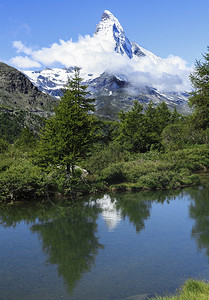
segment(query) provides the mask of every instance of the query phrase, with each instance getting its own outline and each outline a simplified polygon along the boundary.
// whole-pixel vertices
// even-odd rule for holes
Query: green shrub
[[[208,300],[209,298],[209,283],[207,282],[202,281],[198,280],[190,279],[191,280],[187,280],[183,286],[179,290],[176,295],[173,296],[159,297],[152,298],[152,300]]]
[[[163,131],[162,134],[162,143],[166,150],[175,150],[182,149],[189,146],[195,145],[208,144],[209,133],[208,129],[206,130],[199,129],[195,128],[192,124],[180,122],[176,122],[178,123],[171,124],[166,127]]]
[[[190,149],[185,149],[157,155],[153,155],[153,160],[148,160],[149,156],[141,155],[136,156],[139,159],[132,161],[125,161],[112,164],[97,173],[97,180],[105,181],[109,184],[113,185],[116,184],[117,186],[126,183],[133,184],[134,187],[148,189],[155,189],[176,188],[187,185],[191,185],[199,183],[199,175],[191,175],[191,172],[209,167],[209,149],[205,146],[197,146]]]
[[[11,164],[6,170],[0,173],[0,195],[1,199],[5,199],[9,198],[10,199],[25,198],[32,197],[35,195],[41,195],[41,194],[46,183],[45,176],[38,167],[33,165],[33,164],[26,160],[17,160]]]
[[[111,142],[108,146],[100,147],[93,152],[91,156],[85,162],[85,168],[92,174],[99,172],[111,165],[120,162],[127,161],[129,158],[130,154],[126,151],[124,151],[122,147],[119,143],[115,142]]]
[[[181,186],[181,179],[178,173],[172,172],[173,171],[169,171],[165,172],[158,172],[160,173],[154,172],[141,176],[138,182],[139,185],[143,186],[143,188],[152,189],[160,189],[177,188]]]
[[[105,169],[103,171],[101,174],[100,180],[105,181],[109,183],[119,183],[124,182],[126,178],[125,179],[124,168],[124,164],[122,163],[116,163],[111,165]]]
[[[0,153],[4,153],[8,150],[10,145],[9,144],[7,141],[2,138],[0,138]]]

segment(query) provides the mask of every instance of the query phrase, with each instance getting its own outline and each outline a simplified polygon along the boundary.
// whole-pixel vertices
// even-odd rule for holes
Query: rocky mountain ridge
[[[100,23],[96,26],[96,30],[94,34],[95,35],[101,39],[105,39],[113,42],[115,52],[124,55],[128,56],[130,59],[134,59],[136,60],[142,58],[140,57],[148,56],[154,60],[156,61],[160,59],[160,57],[159,57],[135,43],[130,41],[126,36],[124,31],[123,28],[118,20],[110,11],[106,10],[105,10],[102,15]]]
[[[151,100],[156,105],[164,101],[172,111],[175,107],[180,113],[186,114],[190,112],[188,105],[188,93],[166,92],[161,92],[154,88],[147,86],[137,87],[130,82],[126,76],[121,75],[109,74],[108,72],[104,72],[98,77],[91,79],[91,74],[89,74],[84,83],[88,86],[88,90],[90,93],[90,97],[96,99],[96,113],[97,115],[109,118],[115,118],[118,112],[121,110],[127,111],[131,109],[135,100],[138,100],[145,108]],[[39,71],[27,71],[25,72],[33,83],[35,85],[43,92],[48,94],[55,98],[59,99],[62,89],[67,81],[68,77],[73,76],[73,68],[65,69],[67,68],[62,69],[56,68],[50,69],[49,68]]]
[[[151,100],[155,104],[162,102],[166,102],[171,109],[175,108],[182,113],[187,113],[190,111],[187,103],[188,94],[184,92],[162,92],[153,87],[147,85],[142,82],[134,82],[133,78],[129,78],[126,72],[113,72],[108,68],[100,74],[90,72],[86,69],[81,69],[81,76],[87,85],[91,97],[96,99],[96,112],[98,115],[112,118],[121,110],[125,111],[130,110],[135,100],[138,100],[145,107]],[[143,58],[149,59],[154,65],[161,61],[162,59],[137,44],[132,42],[127,38],[123,29],[119,21],[112,13],[105,9],[100,22],[97,26],[94,36],[102,45],[106,40],[111,46],[112,52],[133,62],[140,63]],[[67,82],[68,77],[73,76],[73,66],[69,68],[55,68],[51,69],[47,68],[39,71],[23,71],[33,83],[35,85],[42,91],[54,97],[59,98],[61,90]]]
[[[0,107],[15,110],[21,110],[30,112],[42,115],[46,114],[52,111],[54,106],[58,102],[55,98],[43,93],[35,86],[33,84],[23,73],[12,67],[4,63],[0,62]]]

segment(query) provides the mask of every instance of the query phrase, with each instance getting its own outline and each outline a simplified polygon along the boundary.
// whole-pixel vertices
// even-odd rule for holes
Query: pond
[[[92,299],[125,299],[129,300],[144,299],[158,294],[163,295],[173,293],[188,277],[209,280],[209,188],[205,186],[198,186],[176,191],[163,191],[97,195],[78,202],[54,201],[30,203],[0,206],[0,300],[7,299]]]

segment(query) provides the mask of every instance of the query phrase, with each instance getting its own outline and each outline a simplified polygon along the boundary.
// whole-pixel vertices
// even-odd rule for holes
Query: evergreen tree
[[[146,121],[147,133],[147,141],[148,149],[153,148],[153,149],[157,148],[161,148],[161,134],[163,130],[171,121],[171,115],[172,115],[165,102],[160,103],[156,106],[154,106],[153,102],[150,102],[145,112]]]
[[[147,145],[146,140],[147,136],[146,131],[147,133],[146,121],[145,117],[143,113],[143,106],[138,102],[140,101],[135,101],[133,106],[131,110],[125,113],[120,111],[119,116],[119,120],[120,120],[118,132],[118,137],[115,139],[118,140],[124,147],[124,148],[132,152],[145,152],[147,149]]]
[[[203,61],[197,60],[196,60],[194,72],[190,74],[190,79],[194,89],[189,100],[189,103],[194,110],[193,116],[194,122],[195,122],[197,127],[205,129],[209,127],[209,53],[207,53],[203,55]],[[208,46],[208,50],[209,52],[209,48]]]
[[[161,144],[162,139],[161,134],[164,128],[168,125],[174,122],[178,119],[178,114],[175,109],[173,113],[170,112],[166,103],[162,102],[156,106],[151,101],[148,105],[144,113],[143,110],[143,106],[137,101],[135,101],[133,108],[129,111],[125,113],[121,112],[119,115],[120,122],[119,124],[118,135],[116,139],[122,144],[125,149],[134,152],[145,152],[151,149],[160,149],[162,145]]]
[[[36,138],[34,134],[30,128],[26,126],[25,126],[21,132],[16,142],[15,143],[15,147],[19,148],[26,151],[31,149],[31,148],[35,147],[36,142]]]
[[[68,80],[67,87],[63,90],[63,94],[59,103],[55,110],[55,115],[47,120],[45,129],[42,133],[40,139],[40,153],[43,158],[42,162],[45,164],[51,164],[63,166],[67,169],[67,174],[74,174],[74,168],[79,159],[85,157],[92,141],[94,130],[94,116],[88,113],[94,110],[93,99],[86,98],[87,95],[86,86],[82,84],[82,80],[79,76],[79,69],[75,67],[75,73],[73,78]]]
[[[158,133],[161,134],[163,130],[171,121],[171,116],[172,114],[169,109],[166,103],[164,102],[162,102],[158,104],[156,110],[157,125]]]

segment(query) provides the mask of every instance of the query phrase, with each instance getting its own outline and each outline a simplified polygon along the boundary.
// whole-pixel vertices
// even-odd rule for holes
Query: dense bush
[[[0,153],[4,153],[8,150],[9,146],[9,143],[5,140],[2,138],[0,138]]]
[[[10,143],[14,143],[17,139],[21,133],[24,127],[26,126],[29,128],[35,133],[39,132],[41,127],[43,127],[45,122],[45,119],[39,116],[29,112],[23,111],[10,111],[6,109],[1,109],[0,107],[0,138],[2,138],[6,140],[6,141]]]
[[[102,170],[111,165],[115,163],[120,162],[126,161],[130,158],[130,154],[129,152],[124,150],[122,146],[117,142],[111,142],[113,143],[109,143],[109,145],[105,146],[100,146],[98,147],[93,151],[91,156],[86,160],[84,164],[85,168],[91,172],[93,174],[98,171]]]
[[[209,135],[209,131],[208,129],[204,130],[195,128],[192,124],[188,123],[179,122],[177,123],[168,125],[163,131],[162,134],[162,143],[165,148],[167,151],[174,150],[182,149],[189,146],[195,145],[208,144]]]
[[[8,199],[26,198],[33,197],[37,195],[40,196],[43,192],[46,181],[45,176],[38,167],[34,165],[28,161],[24,159],[20,159],[13,161],[7,162],[7,167],[3,166],[3,170],[0,174],[0,195],[1,199],[10,198]]]
[[[209,166],[209,148],[205,145],[200,146],[194,146],[191,148],[175,151],[171,151],[163,154],[155,151],[136,155],[133,160],[129,157],[129,161],[120,161],[107,165],[107,167],[102,168],[98,164],[96,172],[94,168],[94,179],[98,182],[106,182],[109,186],[113,185],[114,188],[123,189],[135,188],[140,189],[165,189],[176,188],[188,185],[198,184],[199,180],[199,176],[191,173],[195,171],[208,168]]]

